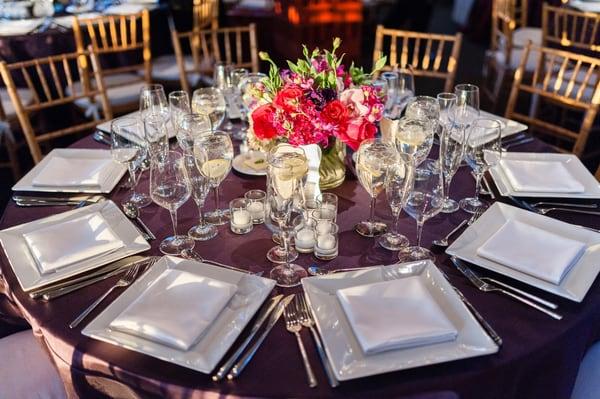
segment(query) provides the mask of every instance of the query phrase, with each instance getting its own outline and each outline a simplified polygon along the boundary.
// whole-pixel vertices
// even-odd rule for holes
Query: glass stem
[[[421,247],[421,242],[423,227],[424,223],[423,220],[417,220],[417,246],[420,247]]]
[[[202,203],[197,203],[198,210],[199,216],[199,226],[204,226],[205,222],[204,221],[203,213],[202,209],[203,205]]]
[[[445,174],[444,175],[444,180],[443,178],[444,188],[444,197],[446,201],[449,200],[449,191],[450,185],[453,175],[449,173]]]
[[[220,204],[219,197],[219,188],[217,185],[214,189],[215,208],[215,212],[216,214],[220,214],[220,210],[219,208]]]
[[[476,176],[476,183],[475,194],[475,198],[479,203],[479,195],[481,188],[481,183],[482,175],[481,173],[477,173]]]
[[[135,168],[133,164],[133,162],[128,162],[128,169],[131,182],[131,191],[133,195],[135,195],[136,183],[136,176]]]
[[[177,236],[177,210],[171,210],[170,213],[171,218],[173,227],[174,235],[175,236]]]
[[[399,231],[400,219],[401,211],[399,211],[395,217],[395,219],[392,227],[392,231],[393,235],[399,235]]]
[[[371,199],[370,210],[369,222],[374,222],[375,218],[375,211],[376,197],[372,197]]]
[[[280,233],[281,237],[281,240],[283,245],[285,256],[285,267],[288,268],[290,267],[289,262],[289,249],[288,234],[283,232],[282,228]]]

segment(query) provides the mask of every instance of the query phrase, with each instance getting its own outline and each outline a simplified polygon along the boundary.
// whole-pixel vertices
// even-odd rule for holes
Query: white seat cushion
[[[152,68],[152,73],[151,75],[153,80],[164,81],[171,81],[180,82],[180,74],[175,55],[165,55],[153,59]],[[187,72],[188,83],[192,86],[198,85],[200,81],[207,83],[212,83],[211,78],[202,74],[194,72]],[[186,70],[191,70],[195,68],[194,62],[192,56],[186,55],[184,58],[184,66]],[[201,65],[202,69],[210,70],[210,65]]]
[[[598,75],[593,73],[590,77],[581,97],[580,101],[587,102],[591,102],[594,91],[595,85],[598,79]],[[582,67],[578,72],[575,78],[573,86],[568,97],[573,98],[574,99],[577,95],[588,71],[588,68]],[[565,95],[569,83],[575,71],[570,69],[565,71],[560,82],[560,86],[557,91],[558,94]],[[554,77],[550,79],[549,78],[548,89],[554,91],[557,79]],[[557,66],[557,70],[560,66],[560,61]],[[542,87],[542,83],[537,86]]]
[[[0,88],[0,100],[4,111],[8,119],[11,119],[16,116],[14,106],[9,96],[6,88]],[[20,97],[23,104],[28,104],[32,102],[33,97],[30,90],[26,89],[18,88],[17,91]]]
[[[66,398],[66,393],[61,379],[53,364],[34,337],[31,330],[26,330],[0,339],[0,357],[2,364],[0,368],[0,396],[4,399],[20,399],[25,398],[48,399],[59,399]]]
[[[542,40],[542,30],[539,28],[523,27],[517,29],[513,32],[511,58],[509,67],[514,70],[519,66],[524,49],[530,40],[535,45],[541,46]],[[526,66],[526,71],[533,71],[537,65],[538,58],[537,54],[530,53]],[[493,55],[498,63],[502,65],[506,65],[505,55],[502,49],[495,51]]]
[[[540,46],[542,43],[543,32],[540,28],[528,27],[522,27],[516,29],[513,33],[513,47],[525,47],[530,40],[534,45]]]
[[[143,81],[130,82],[135,79],[140,79],[137,75],[126,73],[119,74],[109,75],[104,77],[104,83],[107,88],[107,95],[111,107],[118,107],[133,103],[138,103],[140,92],[142,88],[146,83]],[[75,104],[81,108],[86,109],[91,105],[89,98],[82,98],[75,101]],[[76,82],[74,85],[76,93],[81,93],[81,82]],[[96,96],[95,101],[98,107],[102,107],[99,96]]]
[[[523,48],[513,48],[511,53],[509,69],[516,69],[519,67],[524,50]],[[539,53],[531,51],[529,56],[525,67],[528,72],[534,71],[538,63]],[[506,65],[505,55],[503,51],[495,51],[492,55],[496,61],[500,65]]]
[[[587,351],[580,365],[573,391],[571,395],[571,399],[597,399],[600,391],[600,342],[597,342]]]

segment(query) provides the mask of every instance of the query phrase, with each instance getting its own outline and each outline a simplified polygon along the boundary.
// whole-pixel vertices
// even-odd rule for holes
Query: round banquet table
[[[319,384],[314,390],[308,387],[294,336],[286,331],[281,320],[273,329],[243,374],[233,382],[214,382],[206,375],[138,353],[85,337],[80,333],[83,326],[72,330],[67,327],[72,319],[117,281],[117,276],[47,303],[35,301],[22,291],[3,252],[0,257],[2,276],[0,288],[26,321],[30,323],[36,336],[54,361],[71,397],[99,397],[99,391],[114,397],[127,397],[132,391],[143,397],[202,398],[209,397],[357,397],[450,398],[458,395],[462,398],[569,398],[580,361],[588,347],[600,338],[600,281],[595,281],[582,303],[572,302],[512,281],[514,285],[556,302],[564,319],[558,321],[502,295],[480,292],[452,267],[447,255],[437,252],[436,265],[441,268],[503,338],[504,343],[497,354],[433,365],[344,382],[336,389],[329,388],[308,331],[302,332],[312,365],[316,371]],[[339,197],[340,255],[330,263],[319,262],[309,255],[301,255],[297,263],[306,266],[315,263],[333,268],[395,263],[396,254],[379,247],[373,239],[363,238],[353,231],[353,226],[368,215],[369,198],[349,172],[346,182],[334,191]],[[203,257],[257,271],[271,268],[264,254],[273,244],[269,230],[263,225],[256,226],[250,234],[242,236],[234,235],[227,225],[219,227],[219,235],[213,240],[197,243],[196,248]],[[10,202],[0,222],[2,229],[68,210],[64,207],[20,208]],[[154,205],[144,208],[141,216],[159,239],[152,242],[151,254],[159,254],[157,247],[161,238],[172,233],[168,211]],[[240,176],[232,172],[222,184],[222,205],[252,188],[265,188],[265,178]],[[444,235],[469,215],[460,211],[449,215],[441,214],[425,223],[423,243],[427,247],[432,240]],[[451,196],[457,199],[473,194],[474,182],[467,167],[461,168],[452,183]],[[179,226],[182,231],[196,222],[197,210],[190,200],[179,210]],[[600,216],[574,217],[556,214],[560,219],[593,227],[600,228]],[[401,230],[414,242],[416,229],[414,220],[403,215]],[[518,151],[552,151],[548,146],[537,141],[518,147]],[[391,217],[383,196],[378,201],[376,216],[388,221]],[[105,148],[88,137],[74,144],[80,148]],[[95,317],[119,292],[112,294],[90,317]],[[117,190],[110,196],[117,204],[126,193]],[[145,174],[139,188],[147,190],[148,182]],[[290,293],[298,289],[276,289],[274,293]],[[208,197],[206,209],[212,209],[212,198]]]

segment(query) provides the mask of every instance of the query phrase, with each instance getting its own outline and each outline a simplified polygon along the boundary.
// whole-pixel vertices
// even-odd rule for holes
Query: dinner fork
[[[310,388],[316,387],[318,384],[310,363],[304,346],[300,334],[302,326],[299,320],[297,305],[295,301],[293,301],[286,306],[284,310],[284,316],[287,330],[295,335],[297,340],[298,345],[303,361]]]
[[[464,276],[478,289],[483,292],[498,292],[508,296],[514,299],[530,306],[558,320],[562,319],[562,315],[559,314],[545,308],[528,299],[501,288],[495,286],[484,281],[457,258],[453,255],[450,260]]]
[[[94,310],[96,306],[102,302],[115,288],[120,287],[126,287],[130,285],[135,279],[139,270],[140,265],[136,265],[128,270],[124,276],[118,280],[116,284],[114,285],[99,298],[94,302],[86,309],[75,319],[68,325],[72,329],[76,327],[90,312]]]
[[[319,355],[329,381],[329,383],[332,388],[337,387],[339,383],[334,373],[328,360],[327,355],[324,350],[323,345],[318,333],[314,327],[315,323],[307,304],[304,293],[296,296],[297,306],[299,313],[300,323],[305,327],[310,329]]]

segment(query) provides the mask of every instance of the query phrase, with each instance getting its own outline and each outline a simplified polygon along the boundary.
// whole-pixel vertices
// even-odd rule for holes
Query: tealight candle
[[[318,235],[321,235],[326,234],[330,232],[331,224],[331,222],[327,220],[321,220],[317,222],[316,227],[316,231]]]
[[[295,242],[295,246],[297,251],[303,253],[309,253],[313,252],[313,250],[315,243],[315,233],[313,229],[309,227],[304,227],[296,233]]]
[[[265,216],[265,207],[266,193],[261,190],[251,190],[246,192],[244,196],[247,201],[247,210],[250,212],[253,224],[260,224],[264,222]]]
[[[319,234],[318,225],[317,226],[317,236],[314,248],[314,253],[316,258],[324,260],[330,260],[338,256],[338,227],[335,223],[322,221],[322,231],[327,231]]]
[[[238,210],[233,212],[232,217],[232,223],[237,226],[240,227],[247,227],[251,222],[251,214],[249,211],[245,210]]]
[[[317,198],[320,203],[321,201],[321,207],[324,214],[329,219],[335,222],[337,218],[338,202],[338,196],[332,193],[321,193]]]
[[[245,234],[251,231],[253,227],[251,212],[247,210],[247,200],[242,198],[238,198],[230,201],[230,211],[231,215],[230,224],[231,231],[236,234]]]

